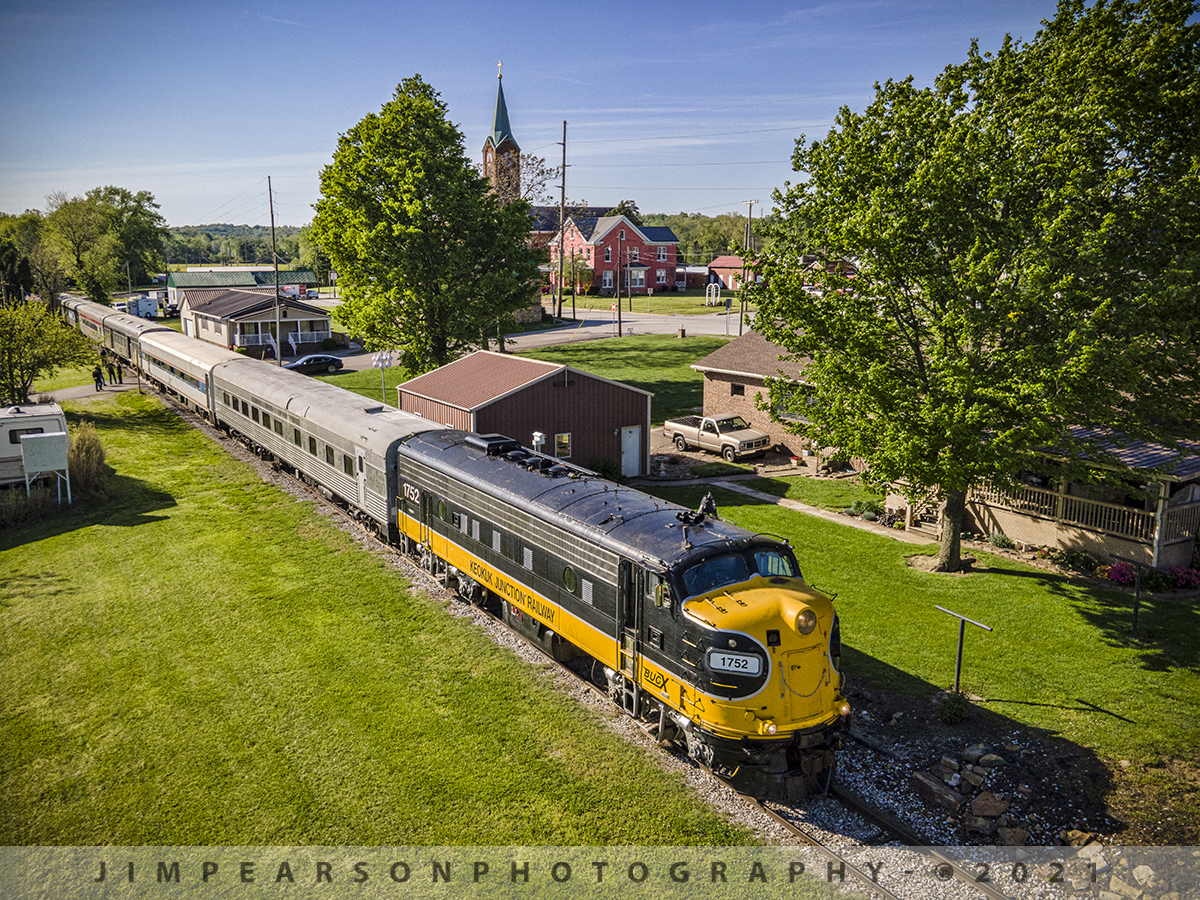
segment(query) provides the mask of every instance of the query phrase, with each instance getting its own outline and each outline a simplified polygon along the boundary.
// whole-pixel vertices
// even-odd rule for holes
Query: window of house
[[[604,262],[611,262],[612,248],[606,246],[604,254]]]
[[[667,248],[661,246],[657,248],[657,260],[662,261],[667,261]]]
[[[556,458],[568,458],[571,454],[571,433],[555,434],[555,454]]]
[[[658,284],[662,284],[666,283],[667,277],[667,269],[657,269],[656,274],[656,281]]]
[[[745,386],[742,384],[731,384],[731,396],[745,396]]]
[[[634,287],[645,287],[645,270],[641,269],[636,270],[629,270],[626,282]]]
[[[613,274],[612,270],[604,270],[602,274],[602,286],[607,289],[611,289],[613,286]]]
[[[626,234],[625,236],[625,231],[624,229],[620,229],[619,234],[619,238],[624,241]]]
[[[640,253],[639,248],[634,247],[631,252],[631,260],[636,263],[640,261]]]

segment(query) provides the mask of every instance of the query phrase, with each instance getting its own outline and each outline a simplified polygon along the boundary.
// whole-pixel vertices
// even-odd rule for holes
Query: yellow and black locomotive
[[[789,545],[717,520],[712,511],[692,512],[524,449],[514,439],[452,431],[428,431],[405,440],[397,452],[400,475],[399,529],[406,547],[473,603],[499,602],[506,622],[562,659],[582,653],[600,663],[611,697],[631,715],[647,718],[661,741],[678,740],[696,760],[726,773],[742,790],[799,797],[825,787],[832,774],[837,733],[850,709],[840,692],[838,620],[830,599],[806,585]]]

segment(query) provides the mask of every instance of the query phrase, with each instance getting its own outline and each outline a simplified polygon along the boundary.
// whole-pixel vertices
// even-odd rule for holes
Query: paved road
[[[739,333],[739,313],[735,309],[728,314],[723,311],[700,315],[664,315],[622,312],[622,329],[625,335],[677,334],[682,328],[686,335],[709,335],[737,337]],[[510,352],[518,352],[549,346],[615,337],[618,333],[614,315],[611,310],[586,310],[578,307],[577,314],[580,321],[558,328],[528,333],[520,333],[506,336],[505,349]],[[355,350],[339,352],[347,369],[359,371],[371,368],[372,353]],[[337,305],[330,297],[320,301],[320,305],[330,307]]]

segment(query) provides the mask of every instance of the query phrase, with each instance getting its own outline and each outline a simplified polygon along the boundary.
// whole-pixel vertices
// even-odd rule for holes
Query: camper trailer
[[[25,480],[21,435],[32,434],[67,433],[67,425],[63,411],[56,402],[38,404],[28,404],[0,409],[0,485],[23,484]]]

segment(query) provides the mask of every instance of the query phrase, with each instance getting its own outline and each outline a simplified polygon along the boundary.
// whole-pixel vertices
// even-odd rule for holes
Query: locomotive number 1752
[[[420,492],[418,488],[411,484],[405,483],[403,486],[403,492],[406,500],[414,504],[419,504],[420,500]]]
[[[748,675],[758,675],[761,671],[761,661],[759,657],[748,654],[721,652],[714,651],[709,654],[708,663],[709,669],[733,672]]]

